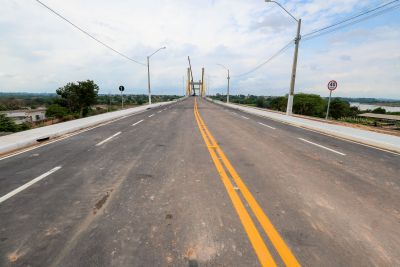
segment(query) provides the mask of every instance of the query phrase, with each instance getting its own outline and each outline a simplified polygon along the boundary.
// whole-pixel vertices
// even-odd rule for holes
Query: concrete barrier
[[[162,102],[149,105],[145,105],[128,109],[112,112],[102,114],[75,120],[60,123],[48,126],[37,128],[8,135],[0,137],[0,155],[4,154],[40,143],[40,140],[54,139],[63,135],[67,134],[104,123],[110,121],[127,116],[139,113],[152,108],[168,105],[184,99],[186,98],[180,98],[180,99],[168,102]]]
[[[226,103],[207,98],[207,100],[215,103],[248,113],[264,117],[291,125],[308,129],[336,137],[375,147],[395,152],[400,154],[400,137],[381,133],[339,125],[331,124],[313,120],[291,116],[288,116],[284,114],[263,110],[256,108]]]

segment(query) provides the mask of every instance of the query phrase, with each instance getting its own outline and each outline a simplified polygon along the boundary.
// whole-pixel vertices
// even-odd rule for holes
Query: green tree
[[[0,114],[0,132],[14,132],[18,131],[18,127],[14,121],[10,118],[5,116],[5,114]]]
[[[274,97],[269,101],[269,105],[268,103],[267,108],[268,108],[284,112],[285,110],[286,112],[287,102],[287,97]]]
[[[68,115],[68,109],[57,104],[52,104],[54,105],[50,105],[46,110],[46,117],[61,118],[62,118],[67,115]]]
[[[379,114],[386,114],[386,110],[383,108],[379,107],[371,111],[372,113]]]
[[[256,101],[256,106],[260,108],[264,108],[265,106],[265,102],[263,97],[258,97]]]
[[[75,112],[79,113],[79,116],[82,117],[86,115],[91,105],[95,104],[99,89],[99,88],[91,79],[86,81],[78,81],[78,83],[69,83],[63,87],[56,90],[57,94],[61,96],[61,98],[65,99],[65,103],[70,112]]]
[[[313,94],[309,94],[299,93],[294,96],[293,108],[293,112],[297,114],[322,117],[326,106],[326,100],[325,100],[318,95]]]
[[[351,108],[349,103],[338,98],[334,98],[331,102],[330,107],[329,116],[335,119],[338,119],[344,117],[351,116],[353,115],[353,111]]]

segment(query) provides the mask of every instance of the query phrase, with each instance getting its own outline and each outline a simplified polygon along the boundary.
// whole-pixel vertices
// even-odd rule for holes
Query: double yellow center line
[[[286,266],[301,266],[273,225],[269,219],[265,214],[257,202],[231,164],[207,128],[198,111],[197,102],[195,97],[194,113],[199,129],[218,172],[236,211],[252,245],[259,260],[262,266],[277,266],[249,213],[246,209],[230,178],[229,179],[228,173],[238,188],[256,218]]]

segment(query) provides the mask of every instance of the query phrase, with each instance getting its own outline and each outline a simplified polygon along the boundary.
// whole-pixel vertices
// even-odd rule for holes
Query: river
[[[362,111],[368,110],[373,110],[379,107],[383,108],[388,112],[400,112],[400,107],[384,106],[379,105],[363,104],[356,102],[350,102],[350,106],[356,106]]]

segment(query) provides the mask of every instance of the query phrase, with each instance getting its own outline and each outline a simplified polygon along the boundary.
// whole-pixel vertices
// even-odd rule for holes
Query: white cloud
[[[293,38],[296,26],[293,20],[276,6],[260,0],[239,1],[217,0],[202,1],[164,0],[107,1],[103,0],[78,1],[44,0],[47,4],[98,38],[133,58],[145,63],[145,56],[164,44],[168,47],[151,59],[152,84],[156,93],[183,93],[182,77],[186,74],[187,56],[191,56],[195,74],[199,78],[201,67],[206,67],[206,77],[211,76],[211,88],[225,88],[226,72],[215,64],[220,63],[230,66],[232,75],[246,72],[278,50]],[[0,12],[0,90],[11,91],[53,91],[67,82],[85,79],[93,79],[99,84],[103,93],[114,90],[122,83],[132,93],[144,92],[147,84],[146,68],[129,62],[98,44],[43,8],[33,0],[4,0]],[[326,79],[335,76],[343,87],[343,95],[364,96],[399,97],[399,53],[395,48],[400,40],[399,20],[397,24],[384,27],[375,25],[379,31],[360,27],[336,34],[328,40],[321,39],[301,44],[297,90],[325,94]],[[238,79],[232,78],[232,93],[244,93],[280,95],[286,93],[289,83],[293,48],[251,75]],[[382,1],[366,1],[346,0],[330,1],[313,0],[309,1],[288,1],[284,4],[296,16],[303,18],[303,33],[328,24],[357,10],[376,5]]]

